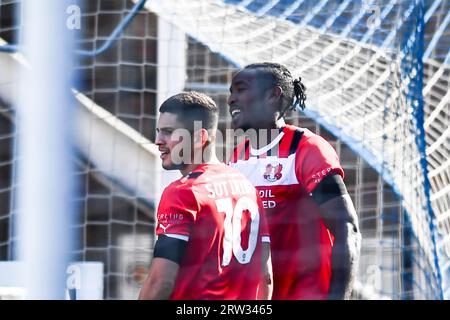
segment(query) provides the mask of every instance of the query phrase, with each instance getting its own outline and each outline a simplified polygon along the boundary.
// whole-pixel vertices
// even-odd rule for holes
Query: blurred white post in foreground
[[[66,269],[68,263],[70,246],[69,224],[74,212],[71,195],[74,188],[74,178],[71,152],[72,146],[73,110],[73,104],[70,98],[70,79],[72,60],[72,42],[73,30],[69,30],[66,21],[69,16],[66,9],[75,2],[70,3],[66,0],[23,0],[23,52],[30,66],[21,75],[20,96],[18,110],[19,141],[18,154],[20,158],[18,168],[18,225],[17,229],[19,244],[18,258],[23,262],[22,279],[27,299],[65,299]]]

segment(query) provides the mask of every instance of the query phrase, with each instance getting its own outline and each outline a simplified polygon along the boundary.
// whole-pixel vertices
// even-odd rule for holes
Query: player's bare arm
[[[154,258],[151,265],[148,275],[140,292],[139,297],[140,300],[167,300],[172,293],[176,278],[178,273],[179,267],[178,263],[172,261],[164,258]]]
[[[258,300],[270,300],[272,296],[273,286],[272,264],[271,259],[270,247],[270,243],[266,242],[263,242],[262,245],[261,258],[262,256],[262,277],[259,285],[258,296]]]
[[[176,279],[178,274],[180,263],[186,249],[186,241],[181,240],[168,237],[164,235],[160,235],[155,245],[154,252],[154,257],[152,261],[148,275],[140,292],[139,299],[152,300],[165,300],[169,299],[173,291]]]
[[[318,188],[321,195],[318,195],[316,189],[315,200],[320,203],[319,208],[325,224],[335,237],[332,252],[332,275],[328,299],[349,299],[351,294],[354,281],[356,276],[361,244],[361,236],[358,225],[358,218],[351,199],[347,192],[341,177],[338,175],[333,175],[323,180]]]

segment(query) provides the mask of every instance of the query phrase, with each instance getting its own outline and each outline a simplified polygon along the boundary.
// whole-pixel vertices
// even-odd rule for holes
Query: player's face
[[[267,91],[263,86],[263,82],[260,77],[258,80],[258,70],[248,70],[244,69],[234,76],[230,88],[230,94],[228,98],[229,111],[232,118],[232,127],[235,129],[240,129],[247,130],[251,128],[255,129],[264,128],[267,123],[274,118],[274,111],[268,102]]]
[[[161,154],[160,157],[162,161],[162,167],[167,170],[178,170],[182,169],[185,165],[181,163],[174,161],[174,158],[172,154],[173,149],[180,143],[182,143],[179,138],[175,137],[174,133],[176,130],[184,127],[182,123],[178,120],[178,116],[176,114],[167,112],[162,112],[159,117],[156,130],[157,132],[155,143],[158,147]]]

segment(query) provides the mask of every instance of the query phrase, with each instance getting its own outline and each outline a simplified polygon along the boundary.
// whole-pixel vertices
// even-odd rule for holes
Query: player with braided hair
[[[361,238],[356,213],[343,181],[344,173],[335,150],[326,140],[306,129],[285,124],[284,117],[288,110],[297,108],[305,109],[306,89],[300,78],[294,79],[288,69],[281,64],[264,62],[248,65],[234,76],[230,88],[229,105],[233,128],[246,130],[254,129],[259,131],[256,139],[247,140],[238,145],[230,162],[231,166],[241,171],[253,184],[258,190],[263,201],[270,230],[273,271],[273,299],[346,299],[350,297],[353,282],[355,278],[360,251]],[[268,131],[275,132],[269,136]]]

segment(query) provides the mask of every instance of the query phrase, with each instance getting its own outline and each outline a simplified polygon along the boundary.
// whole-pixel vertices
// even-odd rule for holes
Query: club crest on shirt
[[[283,165],[277,162],[271,162],[266,165],[265,171],[263,175],[264,179],[265,179],[270,182],[274,182],[282,178],[282,173]]]

